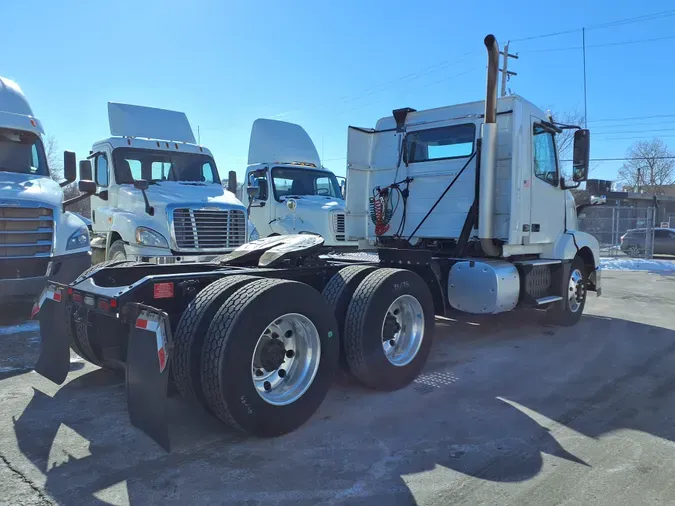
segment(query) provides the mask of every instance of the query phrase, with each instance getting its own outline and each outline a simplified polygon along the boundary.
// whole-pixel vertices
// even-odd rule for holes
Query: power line
[[[675,128],[663,128],[659,129],[636,130],[628,131],[624,131],[594,132],[598,135],[611,135],[634,134],[646,134],[652,132],[675,131]]]
[[[615,26],[641,22],[652,20],[675,15],[675,9],[672,9],[655,13],[632,17],[605,23],[587,26],[586,29],[589,30],[607,28]],[[511,39],[512,42],[519,42],[551,37],[573,33],[581,32],[583,28],[576,28],[567,30],[550,33]]]
[[[645,119],[668,118],[675,118],[675,114],[660,114],[662,115],[644,116],[627,117],[617,118],[610,118],[591,120],[589,121],[590,123],[603,122],[621,121],[641,119]]]
[[[666,160],[675,159],[675,156],[660,156],[656,157],[639,157],[607,158],[591,158],[590,161],[598,162],[605,161],[619,161],[638,160],[642,159],[657,160]],[[569,159],[567,160],[561,160],[561,162],[571,162],[574,160]]]
[[[675,36],[666,36],[654,38],[615,42],[598,44],[586,45],[586,49],[592,48],[609,47],[626,45],[659,41],[675,39]],[[529,50],[521,51],[521,52],[529,54],[534,53],[540,53],[575,50],[583,49],[583,46],[566,46],[568,47],[550,48]]]

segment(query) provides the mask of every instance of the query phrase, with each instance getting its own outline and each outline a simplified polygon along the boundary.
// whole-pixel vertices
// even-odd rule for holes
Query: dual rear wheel
[[[358,266],[350,266],[338,272],[325,287],[323,297],[313,288],[300,282],[243,275],[226,276],[203,289],[184,311],[175,332],[172,368],[177,387],[184,396],[196,399],[210,412],[234,428],[262,437],[278,436],[293,431],[309,419],[325,398],[340,363],[365,385],[382,390],[394,390],[409,384],[420,372],[429,354],[434,328],[434,311],[432,298],[424,281],[411,271]]]

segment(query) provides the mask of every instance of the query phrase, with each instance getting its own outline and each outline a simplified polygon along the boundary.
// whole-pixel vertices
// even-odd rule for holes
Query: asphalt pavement
[[[370,391],[344,379],[337,382],[319,411],[306,425],[290,435],[270,440],[254,439],[228,430],[196,406],[172,396],[169,409],[173,452],[167,453],[127,421],[123,379],[74,358],[67,383],[58,387],[31,371],[39,350],[39,330],[31,322],[18,328],[0,328],[0,504],[321,504],[441,505],[460,504],[627,504],[675,504],[675,488],[671,464],[675,458],[675,276],[643,272],[604,272],[604,297],[590,296],[582,323],[570,329],[544,326],[539,311],[525,311],[490,317],[455,316],[437,321],[437,337],[429,364],[415,383],[396,393]]]

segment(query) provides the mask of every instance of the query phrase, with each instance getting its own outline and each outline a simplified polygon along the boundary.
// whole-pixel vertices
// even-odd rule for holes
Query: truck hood
[[[63,198],[63,191],[59,184],[50,178],[45,176],[41,176],[8,172],[0,172],[0,206],[3,200],[28,200],[42,203],[59,208],[61,206]]]
[[[201,204],[208,205],[224,205],[240,207],[245,210],[245,207],[232,193],[227,191],[219,184],[202,184],[182,183],[171,181],[167,181],[151,185],[146,192],[150,204],[154,207],[165,207],[169,204],[183,204],[190,205]],[[132,199],[136,200],[140,192],[129,185],[125,190]],[[139,202],[140,206],[143,207],[142,197]]]
[[[342,199],[313,195],[306,196],[302,196],[295,198],[290,198],[296,201],[297,205],[296,209],[296,213],[301,213],[305,210],[310,211],[320,211],[324,212],[329,211],[344,211],[345,207],[345,201]]]

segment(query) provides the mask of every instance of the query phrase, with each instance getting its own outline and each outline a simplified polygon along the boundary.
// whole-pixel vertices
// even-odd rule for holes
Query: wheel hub
[[[251,365],[251,371],[253,384],[260,397],[269,404],[280,406],[295,402],[310,387],[318,370],[321,353],[321,344],[317,329],[310,319],[299,313],[287,313],[269,323],[259,338],[254,350]]]
[[[262,367],[268,371],[273,371],[279,368],[284,361],[286,354],[286,350],[284,344],[278,339],[268,339],[263,345],[260,358]]]
[[[405,294],[393,301],[388,309],[382,325],[382,345],[387,360],[393,365],[400,367],[407,365],[415,358],[421,346],[424,336],[424,317],[421,304],[414,296]]]
[[[392,314],[388,313],[385,318],[382,335],[383,341],[389,341],[395,339],[397,333],[401,331],[401,326],[398,321],[396,317]]]

